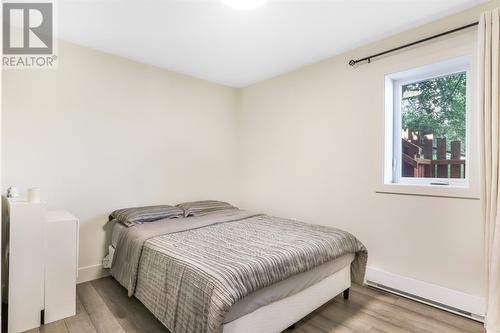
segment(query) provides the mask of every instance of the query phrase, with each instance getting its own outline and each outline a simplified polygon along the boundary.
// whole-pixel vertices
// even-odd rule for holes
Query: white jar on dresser
[[[78,255],[78,238],[79,222],[77,218],[65,211],[47,211],[45,203],[36,203],[15,199],[8,199],[6,210],[9,227],[8,258],[8,333],[22,332],[75,314],[76,306],[76,286]]]

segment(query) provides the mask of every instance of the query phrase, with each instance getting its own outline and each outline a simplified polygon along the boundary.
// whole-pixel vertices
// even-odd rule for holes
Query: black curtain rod
[[[349,62],[349,66],[354,66],[359,63],[366,61],[369,63],[371,62],[371,59],[409,47],[437,38],[450,34],[475,26],[479,25],[479,22],[475,22],[470,24],[469,24],[441,33],[407,44],[391,49],[369,56],[359,59],[355,60],[351,59]]]

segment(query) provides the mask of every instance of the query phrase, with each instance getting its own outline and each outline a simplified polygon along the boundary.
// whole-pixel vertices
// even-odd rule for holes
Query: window
[[[386,155],[385,178],[387,183],[422,185],[468,186],[468,163],[467,148],[469,99],[468,95],[470,78],[469,73],[469,62],[467,58],[460,58],[386,76]]]

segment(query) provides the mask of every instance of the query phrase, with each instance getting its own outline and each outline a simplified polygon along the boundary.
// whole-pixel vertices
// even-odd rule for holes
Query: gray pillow
[[[219,201],[213,200],[206,200],[200,201],[187,202],[179,204],[176,207],[183,209],[185,217],[192,216],[200,216],[208,214],[214,212],[225,210],[234,210],[239,209],[226,202]]]
[[[146,222],[150,222],[166,218],[176,218],[184,216],[184,211],[177,207],[166,205],[158,205],[152,206],[137,207],[121,209],[113,211],[109,217],[110,220],[114,219],[118,222],[128,227]]]

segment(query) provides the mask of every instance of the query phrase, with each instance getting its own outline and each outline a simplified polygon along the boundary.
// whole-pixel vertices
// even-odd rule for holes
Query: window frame
[[[472,81],[471,70],[471,61],[470,57],[460,57],[392,74],[386,76],[386,127],[385,131],[386,143],[386,159],[384,169],[384,183],[398,185],[413,185],[429,187],[441,187],[470,188],[470,146],[471,148],[470,135],[472,130],[470,118],[471,116],[471,86]],[[427,178],[405,177],[401,177],[402,167],[402,141],[401,107],[402,97],[402,86],[409,84],[459,73],[466,73],[466,133],[465,152],[466,150],[465,163],[466,169],[465,178]]]

